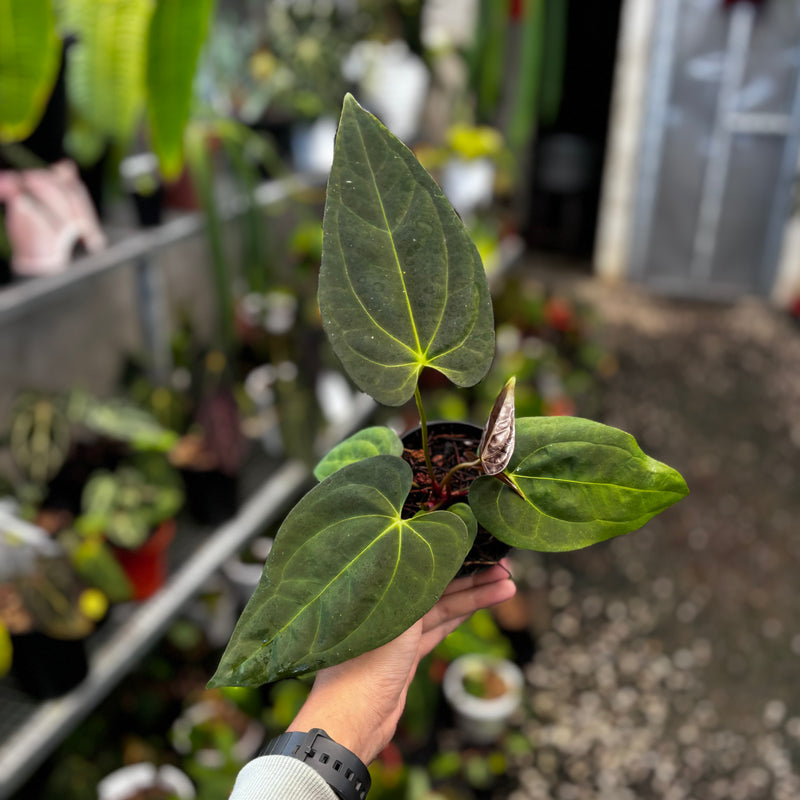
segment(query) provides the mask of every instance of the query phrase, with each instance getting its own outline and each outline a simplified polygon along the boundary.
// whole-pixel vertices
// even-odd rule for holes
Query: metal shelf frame
[[[189,558],[170,577],[167,585],[149,600],[138,606],[90,655],[90,669],[87,678],[67,695],[32,706],[23,723],[0,743],[0,800],[5,800],[21,787],[56,749],[62,740],[78,725],[156,643],[171,621],[226,561],[266,527],[273,523],[312,481],[310,466],[297,460],[286,460],[253,492],[234,518],[211,532]],[[29,311],[55,300],[91,280],[122,267],[133,267],[138,271],[140,319],[154,363],[163,363],[162,350],[168,346],[165,300],[159,286],[158,252],[203,232],[205,223],[201,213],[188,213],[155,228],[137,232],[97,254],[79,259],[61,274],[24,281],[0,290],[0,326],[21,321]],[[297,193],[321,187],[320,176],[294,175],[287,178],[265,182],[254,193],[258,207],[265,207],[285,201]],[[360,426],[374,412],[375,404],[368,396],[358,394],[348,419],[327,429],[318,444],[321,453]],[[247,200],[239,196],[224,204],[220,210],[221,219],[230,220],[245,212]]]
[[[175,617],[221,567],[223,563],[279,517],[313,480],[310,467],[299,460],[286,460],[243,505],[235,517],[212,532],[184,564],[171,575],[168,584],[149,600],[141,604],[90,657],[90,669],[87,679],[66,695],[39,704],[20,729],[0,744],[0,800],[4,800],[21,787],[62,741],[99,703],[155,644]],[[323,452],[358,428],[375,412],[375,402],[360,393],[355,400],[350,418],[342,425],[329,429],[319,443],[319,451]]]
[[[0,743],[0,800],[5,800],[21,787],[57,748],[61,741],[81,722],[155,644],[177,614],[232,555],[281,515],[289,504],[313,481],[309,465],[291,459],[281,464],[262,485],[253,492],[235,517],[212,532],[189,558],[171,576],[167,586],[137,608],[90,656],[90,673],[80,685],[62,697],[36,705],[20,727]],[[133,234],[102,252],[79,260],[61,274],[20,283],[0,290],[0,325],[11,324],[24,317],[28,311],[55,300],[88,281],[124,266],[134,266],[139,272],[139,313],[152,360],[163,364],[163,349],[167,347],[165,298],[160,290],[157,252],[203,232],[205,222],[201,213],[183,215],[158,227]],[[256,201],[260,208],[283,202],[295,194],[319,188],[324,182],[319,175],[294,175],[288,178],[264,183],[256,191]],[[320,454],[363,425],[378,408],[369,396],[356,393],[349,418],[327,429],[317,444]],[[520,257],[523,247],[521,241],[513,238],[502,244],[498,266],[490,276],[490,281],[499,279]],[[246,210],[246,199],[235,198],[221,208],[221,218],[231,220]]]
[[[23,280],[0,289],[0,325],[9,323],[23,316],[33,308],[58,299],[71,290],[78,289],[83,283],[120,268],[143,260],[149,261],[160,251],[202,233],[205,226],[205,216],[200,212],[188,212],[159,226],[134,232],[100,252],[82,257],[72,262],[62,273]],[[315,176],[294,174],[288,177],[264,182],[255,191],[255,205],[264,208],[280,203],[303,191],[322,186],[321,179]],[[247,207],[247,199],[238,195],[219,205],[220,219],[230,220],[244,213]]]

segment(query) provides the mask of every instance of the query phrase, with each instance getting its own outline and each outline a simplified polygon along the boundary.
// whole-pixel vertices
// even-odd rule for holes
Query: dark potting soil
[[[444,492],[439,492],[432,484],[421,445],[421,436],[418,428],[403,436],[405,447],[403,457],[413,469],[413,482],[411,491],[403,507],[403,518],[412,518],[421,509],[445,509],[459,502],[467,502],[469,486],[483,471],[477,467],[466,467],[453,473]],[[476,460],[478,447],[480,443],[481,429],[471,425],[455,423],[434,423],[429,426],[428,441],[436,482],[440,483],[450,470],[457,464]],[[510,551],[510,547],[497,539],[479,525],[475,541],[457,575],[461,576],[475,574],[495,564]]]

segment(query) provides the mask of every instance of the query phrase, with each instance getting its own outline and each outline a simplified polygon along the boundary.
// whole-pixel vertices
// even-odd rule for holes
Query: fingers
[[[428,652],[478,609],[488,607],[507,600],[515,594],[516,587],[506,569],[499,565],[473,576],[468,576],[453,581],[437,604],[423,618],[422,639],[420,643],[422,652]]]
[[[449,585],[443,594],[443,596],[488,583],[510,578],[510,572],[507,561],[504,559],[495,565],[475,574],[454,579]]]
[[[468,616],[478,609],[494,605],[508,599],[516,593],[516,586],[506,573],[502,573],[502,577],[497,576],[489,582],[476,581],[475,585],[469,586],[445,593],[435,606],[423,617],[423,631],[432,629],[453,618]]]
[[[420,657],[426,655],[430,652],[451,633],[457,629],[460,625],[468,619],[472,615],[468,614],[460,617],[455,617],[444,622],[432,629],[425,631],[421,637],[419,647]]]

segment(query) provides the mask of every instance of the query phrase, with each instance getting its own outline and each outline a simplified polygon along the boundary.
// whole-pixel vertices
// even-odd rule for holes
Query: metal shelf
[[[0,744],[0,800],[7,798],[23,784],[69,734],[119,682],[157,641],[171,621],[217,571],[226,559],[238,552],[248,541],[277,519],[312,479],[309,467],[302,462],[291,460],[284,463],[253,493],[234,518],[212,532],[170,578],[169,583],[148,601],[144,602],[90,655],[90,673],[81,684],[64,696],[38,704],[28,703],[11,709],[0,707],[4,716],[26,717]],[[374,402],[365,395],[357,395],[350,419],[344,424],[329,430],[319,445],[320,453],[360,426],[374,412]]]
[[[90,654],[90,671],[83,683],[62,697],[39,704],[0,684],[0,752],[0,800],[4,800],[21,787],[67,736],[136,664],[165,631],[170,622],[225,562],[281,514],[311,480],[310,467],[296,460],[281,464],[252,494],[235,517],[203,538],[202,543],[171,577],[168,585],[150,600],[135,607],[127,618],[109,632]],[[145,277],[159,269],[152,260],[161,250],[201,233],[205,222],[201,213],[183,215],[159,227],[135,233],[98,254],[80,259],[61,274],[24,281],[0,290],[0,325],[19,319],[29,310],[56,299],[92,279],[124,265],[136,264]],[[288,178],[264,183],[256,191],[256,203],[263,208],[323,184],[323,175],[294,175]],[[330,428],[318,444],[320,454],[363,424],[374,412],[377,405],[366,395],[356,394],[349,419]],[[505,241],[490,280],[498,280],[519,257],[523,245],[519,239]],[[140,294],[140,312],[147,323],[157,323],[163,299],[146,287]],[[232,219],[243,212],[247,201],[235,197],[221,209],[222,219]],[[156,359],[163,342],[150,343]]]
[[[98,253],[82,257],[71,263],[63,272],[53,275],[20,280],[0,290],[0,324],[14,320],[35,307],[57,299],[88,281],[121,267],[146,259],[164,249],[203,232],[205,224],[204,215],[198,211],[181,215],[159,226],[131,233]],[[265,182],[255,189],[255,203],[264,208],[281,202],[302,191],[321,186],[321,178],[314,176],[293,175],[285,178]],[[233,197],[221,204],[219,212],[221,219],[230,220],[245,212],[248,199],[241,197]]]

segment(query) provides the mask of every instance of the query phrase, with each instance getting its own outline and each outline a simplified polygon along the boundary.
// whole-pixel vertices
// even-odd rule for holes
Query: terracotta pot
[[[428,438],[432,456],[441,454],[444,459],[452,458],[454,464],[456,454],[460,454],[463,460],[470,460],[474,458],[481,439],[482,428],[469,423],[442,421],[428,423]],[[473,574],[481,571],[495,564],[510,551],[511,547],[496,539],[486,529],[479,525],[475,541],[457,576]],[[426,470],[424,461],[415,462],[410,451],[421,449],[421,428],[417,426],[401,436],[405,450],[403,456],[409,462],[416,473],[422,470]],[[467,502],[466,490],[474,478],[481,474],[479,470],[464,470],[460,475],[463,495],[455,497],[443,504],[442,509],[458,502]],[[416,510],[407,503],[407,515],[412,517]],[[453,464],[447,464],[436,478],[440,478]],[[414,491],[408,499],[413,505]]]
[[[142,546],[134,550],[116,547],[114,549],[115,556],[125,571],[133,587],[135,600],[144,600],[151,596],[163,586],[169,573],[168,556],[168,548],[175,534],[176,524],[173,518],[161,523]]]

